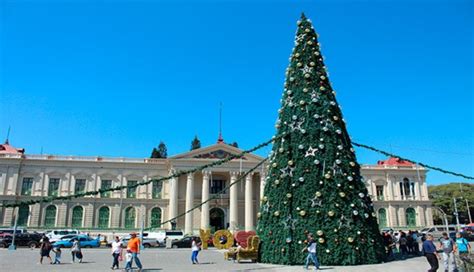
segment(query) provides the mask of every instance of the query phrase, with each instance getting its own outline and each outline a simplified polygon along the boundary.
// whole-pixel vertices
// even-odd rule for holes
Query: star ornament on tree
[[[311,207],[313,207],[313,208],[317,206],[322,207],[322,200],[317,197],[313,197],[315,198],[310,199],[311,203]]]
[[[269,212],[270,206],[270,205],[267,201],[262,207],[263,211],[265,212]]]
[[[300,121],[295,121],[290,124],[289,125],[290,128],[292,132],[296,131],[297,130],[301,132],[303,132],[304,128],[303,130],[302,126],[305,120],[304,118]]]
[[[293,175],[294,167],[287,166],[284,168],[279,170],[282,172],[281,177],[286,177],[288,176],[293,177]]]
[[[306,152],[305,157],[315,156],[315,153],[319,150],[316,148],[314,148],[310,146]]]
[[[296,43],[299,43],[303,41],[305,36],[307,35],[305,34],[301,34],[297,36],[296,39]]]
[[[293,231],[295,228],[295,226],[298,220],[297,219],[293,219],[290,214],[286,219],[282,221],[282,225],[283,224],[285,229],[290,229],[290,227]]]
[[[301,69],[300,70],[304,73],[302,74],[307,74],[311,73],[313,68],[306,65]]]

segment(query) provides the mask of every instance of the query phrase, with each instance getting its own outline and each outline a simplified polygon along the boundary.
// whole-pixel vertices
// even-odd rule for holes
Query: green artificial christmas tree
[[[373,206],[360,173],[360,169],[339,107],[329,81],[317,37],[310,20],[303,15],[298,24],[295,45],[286,74],[287,78],[276,125],[277,132],[271,154],[264,194],[261,201],[257,231],[262,240],[260,260],[265,263],[296,265],[305,263],[306,253],[301,251],[306,247],[305,242],[308,233],[312,233],[317,241],[319,262],[326,265],[352,265],[378,263],[382,261],[385,252],[374,211]]]

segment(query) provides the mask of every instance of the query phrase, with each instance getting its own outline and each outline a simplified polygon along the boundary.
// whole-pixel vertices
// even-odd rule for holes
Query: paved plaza
[[[201,251],[199,255],[200,265],[192,265],[190,259],[191,252],[190,249],[161,249],[147,249],[142,252],[141,256],[141,260],[144,266],[143,272],[162,271],[233,271],[237,272],[250,271],[304,271],[301,266],[288,266],[272,265],[253,263],[235,263],[223,259],[223,252],[218,250],[213,249]],[[111,271],[110,268],[112,260],[109,249],[102,248],[98,249],[84,249],[84,263],[71,263],[70,249],[63,249],[62,264],[58,265],[50,265],[46,259],[41,266],[39,263],[39,249],[33,250],[22,248],[15,251],[9,251],[6,249],[0,249],[0,271],[33,271],[37,272],[44,271]],[[371,271],[390,272],[399,272],[403,271],[412,272],[421,272],[427,271],[428,265],[424,257],[417,257],[402,261],[396,261],[384,264],[344,267],[322,266],[322,271],[334,271],[367,272]],[[120,264],[123,266],[124,262]]]

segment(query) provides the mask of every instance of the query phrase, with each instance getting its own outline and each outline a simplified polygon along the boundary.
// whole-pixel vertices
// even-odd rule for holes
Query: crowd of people
[[[425,256],[430,266],[429,272],[436,272],[439,267],[439,261],[442,256],[445,271],[449,271],[450,264],[454,271],[463,272],[469,272],[468,264],[469,260],[470,245],[466,239],[462,237],[461,233],[456,233],[456,239],[451,239],[446,232],[436,243],[431,234],[423,235],[417,231],[411,231],[405,232],[401,230],[397,232],[390,231],[382,232],[383,241],[386,251],[386,261],[401,260],[405,259],[411,256]],[[132,231],[130,240],[128,241],[126,250],[122,250],[123,244],[117,235],[111,245],[112,264],[111,270],[120,269],[120,262],[125,260],[125,271],[130,271],[134,261],[140,272],[143,268],[139,258],[140,248],[140,240],[135,232]],[[48,237],[44,236],[40,246],[40,265],[45,257],[49,260],[50,264],[61,264],[61,248],[53,246],[49,240]],[[318,270],[320,265],[317,257],[317,244],[311,232],[307,237],[307,244],[304,250],[308,253],[304,268],[308,269],[310,263],[314,264],[316,270]],[[77,261],[82,264],[83,256],[80,244],[78,240],[74,238],[71,250],[72,263]],[[191,248],[192,253],[191,260],[193,264],[199,264],[197,257],[201,247],[201,243],[199,239],[193,237]],[[55,258],[53,261],[50,255],[52,250]],[[442,254],[437,254],[440,250]]]

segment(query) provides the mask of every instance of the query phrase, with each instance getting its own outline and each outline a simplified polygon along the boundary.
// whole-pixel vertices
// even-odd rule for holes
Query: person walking
[[[308,251],[308,253],[305,264],[305,269],[308,270],[310,261],[315,265],[315,269],[316,271],[318,270],[320,265],[318,260],[317,257],[317,244],[314,239],[313,234],[309,233],[307,237],[308,241],[307,247],[302,251]]]
[[[43,257],[47,257],[49,260],[51,265],[53,262],[50,256],[50,252],[52,248],[52,246],[50,242],[48,237],[45,236],[42,240],[40,247],[40,264],[42,264],[43,258]]]
[[[456,259],[457,261],[458,272],[471,272],[470,267],[469,269],[468,265],[465,260],[469,258],[469,254],[471,249],[470,245],[466,239],[462,237],[461,233],[457,231],[456,236],[456,246],[454,251],[457,252],[458,255]]]
[[[404,259],[407,257],[408,253],[408,242],[407,235],[403,232],[401,233],[400,244],[401,258]]]
[[[60,263],[61,257],[61,248],[59,247],[53,247],[53,251],[55,254],[55,259],[53,264],[60,264],[61,262]]]
[[[442,249],[443,263],[445,271],[446,272],[450,271],[449,270],[449,262],[452,257],[452,264],[455,272],[457,268],[456,265],[456,261],[454,253],[455,246],[455,242],[450,238],[446,232],[443,232],[441,238],[439,239],[440,243],[440,248]]]
[[[201,242],[196,239],[198,238],[194,237],[192,239],[192,246],[191,244],[192,254],[191,259],[193,264],[199,264],[197,257],[199,252],[201,249]]]
[[[131,251],[130,252],[132,256],[132,260],[126,264],[128,265],[130,270],[132,266],[132,262],[135,261],[136,264],[139,269],[138,271],[141,271],[142,269],[142,265],[138,256],[139,254],[140,244],[140,240],[135,232],[132,232],[130,235],[131,237],[129,241],[128,240],[127,251]]]
[[[75,258],[79,259],[79,263],[82,263],[83,257],[83,256],[80,245],[78,238],[74,238],[76,239],[73,239],[73,244],[71,248],[72,261],[73,263],[75,262]]]
[[[426,239],[423,243],[423,252],[431,268],[427,271],[430,272],[436,272],[439,267],[439,263],[438,262],[439,256],[433,243],[433,238],[432,234],[427,234],[427,238]]]
[[[122,243],[119,238],[117,235],[111,245],[112,250],[113,262],[111,269],[113,270],[115,269],[119,269],[119,259],[122,255]]]

